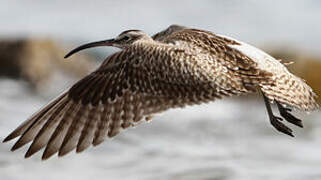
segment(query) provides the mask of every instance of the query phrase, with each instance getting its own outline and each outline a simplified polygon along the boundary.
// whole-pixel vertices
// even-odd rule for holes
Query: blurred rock
[[[6,77],[25,80],[34,88],[37,89],[42,88],[47,85],[54,76],[58,73],[75,78],[80,78],[92,71],[96,64],[93,58],[83,53],[76,54],[66,60],[62,57],[72,48],[65,49],[63,43],[57,43],[54,41],[46,39],[8,39],[4,40],[0,40],[0,77]]]

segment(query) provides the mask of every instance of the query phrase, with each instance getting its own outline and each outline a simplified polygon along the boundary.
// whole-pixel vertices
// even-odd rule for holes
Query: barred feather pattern
[[[33,116],[5,139],[7,141],[19,136],[21,136],[11,150],[15,150],[32,141],[25,157],[29,157],[41,149],[45,148],[42,159],[47,159],[57,152],[60,157],[75,149],[77,153],[82,152],[92,144],[97,145],[103,142],[106,137],[112,137],[118,134],[121,130],[135,125],[145,118],[149,121],[153,114],[161,112],[171,108],[181,107],[208,102],[218,98],[247,92],[238,79],[229,78],[234,74],[221,75],[225,68],[214,61],[204,61],[205,65],[197,60],[197,56],[201,58],[209,58],[205,55],[185,48],[151,42],[140,42],[110,56],[98,69],[81,80],[70,88],[68,92],[63,94],[37,114]]]
[[[303,111],[312,111],[320,108],[316,101],[316,95],[313,91],[312,88],[307,85],[305,81],[289,72],[285,65],[271,56],[264,52],[252,46],[239,41],[240,45],[232,45],[231,47],[236,49],[255,61],[258,69],[263,69],[268,72],[272,73],[271,79],[273,83],[269,84],[262,82],[259,83],[259,87],[268,98],[273,102],[276,100],[285,106],[287,105]]]
[[[166,30],[163,32],[170,32],[164,38],[159,40],[166,43],[172,43],[181,46],[186,46],[189,48],[199,48],[208,52],[204,54],[212,55],[211,59],[221,64],[229,70],[226,71],[231,72],[233,78],[240,78],[244,85],[250,91],[251,87],[253,92],[257,90],[252,87],[256,86],[272,101],[276,100],[285,106],[288,105],[300,110],[309,111],[316,110],[319,106],[315,100],[316,99],[316,95],[313,91],[305,82],[305,81],[290,73],[286,67],[277,60],[259,49],[245,43],[226,36],[215,34],[211,32],[202,30],[183,27],[178,28],[176,26],[175,29],[170,31]]]
[[[262,84],[261,89],[271,101],[272,101],[276,100],[284,105],[288,105],[304,111],[311,111],[316,110],[319,106],[315,100],[316,96],[316,95],[308,85],[301,79],[297,77],[292,74],[288,74],[284,73],[286,74],[282,74],[275,76],[275,85],[273,86],[267,85],[263,85]]]
[[[136,125],[144,119],[149,121],[153,115],[169,109],[204,103],[227,96],[238,95],[254,92],[258,86],[271,100],[277,100],[284,104],[288,104],[306,110],[314,109],[316,105],[311,88],[298,78],[287,71],[285,67],[276,60],[257,49],[244,43],[206,31],[184,28],[173,30],[165,37],[155,36],[160,41],[155,41],[147,36],[123,47],[122,50],[111,55],[105,60],[99,68],[79,81],[68,90],[24,122],[3,141],[8,141],[20,137],[11,150],[15,150],[32,141],[25,157],[29,157],[44,147],[43,159],[47,159],[56,153],[61,157],[75,149],[77,153],[85,150],[91,145],[98,146],[108,137],[114,137],[123,129]],[[134,33],[140,33],[136,29]]]

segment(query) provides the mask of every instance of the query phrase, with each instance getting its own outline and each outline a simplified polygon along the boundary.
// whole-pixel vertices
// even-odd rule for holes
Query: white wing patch
[[[221,35],[217,35],[237,42],[242,45],[227,45],[230,47],[235,49],[239,51],[250,58],[258,64],[258,68],[264,70],[271,72],[274,72],[287,71],[286,67],[281,63],[277,60],[265,52],[253,46],[243,42],[237,40],[227,36]]]

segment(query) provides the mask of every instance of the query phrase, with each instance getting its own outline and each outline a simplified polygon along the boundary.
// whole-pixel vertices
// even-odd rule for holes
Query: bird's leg
[[[286,126],[281,122],[283,119],[274,115],[272,111],[271,106],[269,100],[264,94],[265,93],[262,93],[266,107],[270,120],[270,122],[272,125],[274,127],[279,131],[290,136],[294,137],[293,133],[292,135],[292,130]]]
[[[290,113],[291,111],[291,109],[290,108],[286,108],[281,105],[277,100],[276,103],[279,110],[281,116],[287,121],[302,128],[303,128],[302,120],[299,119],[294,116]]]

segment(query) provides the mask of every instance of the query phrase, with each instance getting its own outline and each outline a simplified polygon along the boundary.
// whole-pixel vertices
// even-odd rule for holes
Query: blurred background
[[[99,48],[83,51],[67,60],[62,57],[74,47],[87,42],[110,38],[127,29],[140,29],[150,34],[156,33],[172,24],[179,24],[208,30],[244,41],[260,48],[279,59],[296,62],[289,67],[291,71],[307,80],[317,93],[321,96],[321,22],[321,0],[297,0],[269,1],[239,0],[176,1],[170,0],[152,1],[148,0],[136,1],[123,0],[113,1],[59,0],[55,1],[41,0],[28,1],[10,0],[1,0],[0,12],[0,141],[29,116],[49,101],[100,64],[105,57],[118,49],[112,48]],[[258,96],[226,99],[208,104],[169,111],[155,117],[151,123],[144,123],[123,133],[95,148],[90,148],[77,156],[74,152],[62,158],[54,157],[42,163],[40,153],[29,159],[23,159],[27,146],[16,152],[9,152],[14,142],[0,143],[0,180],[29,179],[35,180],[77,179],[214,179],[218,180],[235,179],[241,180],[256,179],[283,179],[287,180],[302,179],[321,179],[321,111],[310,113],[294,113],[304,120],[304,130],[290,125],[294,129],[296,137],[292,138],[279,133],[270,125],[262,98]]]

